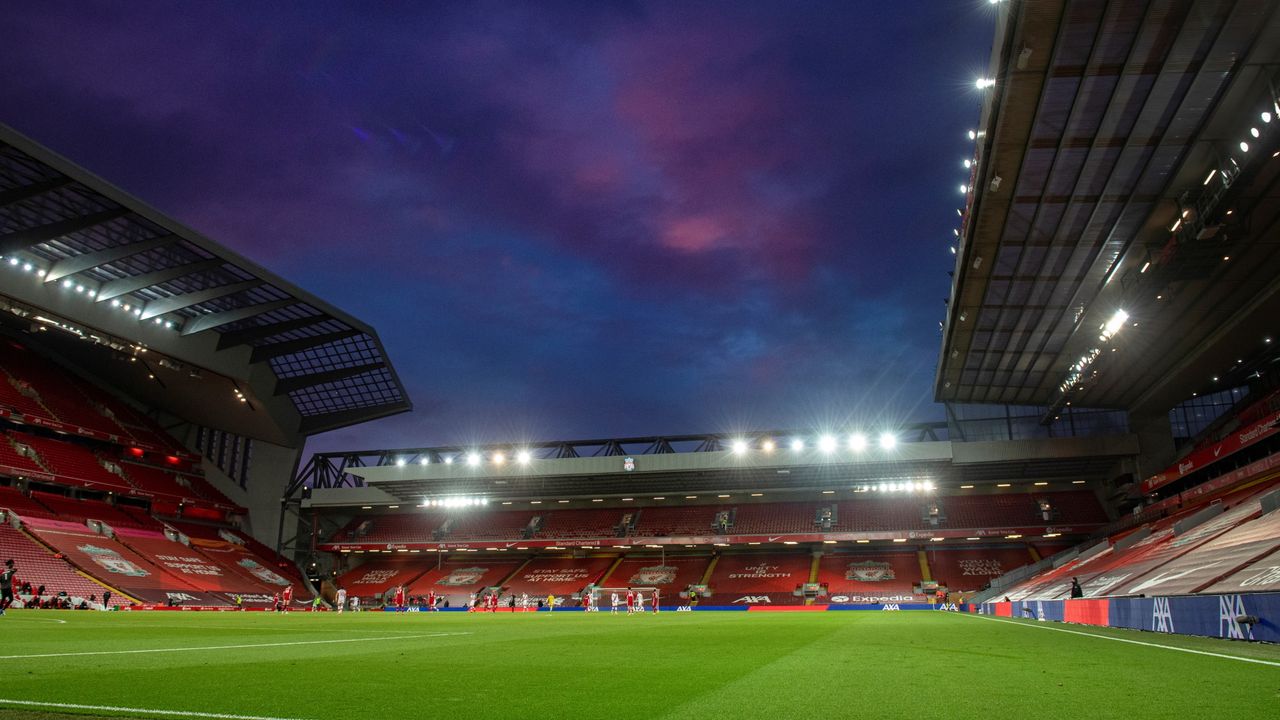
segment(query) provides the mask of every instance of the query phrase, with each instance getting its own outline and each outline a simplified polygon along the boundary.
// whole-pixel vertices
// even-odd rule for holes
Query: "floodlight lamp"
[[[860,452],[866,449],[868,443],[867,438],[863,433],[855,433],[849,437],[849,445],[850,449],[856,452]]]
[[[805,446],[804,440],[797,438],[792,441],[790,446],[793,451],[802,451]]]
[[[828,435],[824,435],[819,440],[819,449],[825,453],[831,453],[837,448],[837,440],[832,436]]]
[[[893,433],[885,432],[879,436],[879,444],[882,450],[890,450],[897,446],[897,438]]]
[[[517,453],[517,462],[522,465],[527,464],[531,461],[531,453],[527,450],[522,450]]]
[[[475,452],[467,454],[467,461],[468,465],[473,466],[477,466],[481,463],[481,458],[479,454]]]

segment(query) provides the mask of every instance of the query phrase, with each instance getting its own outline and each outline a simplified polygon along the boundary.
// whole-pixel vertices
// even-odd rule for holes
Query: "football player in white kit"
[[[620,603],[620,599],[617,592],[613,592],[611,595],[611,614],[617,614]]]
[[[636,613],[644,614],[645,609],[645,596],[641,593],[637,593],[636,602]]]
[[[347,601],[347,591],[341,588],[337,590],[335,603],[338,613],[343,613],[345,609]]]

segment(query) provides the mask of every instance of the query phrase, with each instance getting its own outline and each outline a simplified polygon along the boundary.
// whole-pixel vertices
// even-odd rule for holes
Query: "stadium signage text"
[[[1168,468],[1164,471],[1143,480],[1141,485],[1143,493],[1150,493],[1170,483],[1180,479],[1187,474],[1207,466],[1220,459],[1233,454],[1257,442],[1280,432],[1275,426],[1280,420],[1280,412],[1273,412],[1243,429],[1237,431],[1215,444],[1199,449]]]

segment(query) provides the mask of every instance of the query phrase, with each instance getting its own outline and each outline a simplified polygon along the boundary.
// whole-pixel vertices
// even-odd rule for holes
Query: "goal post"
[[[613,595],[617,594],[618,602],[617,609],[621,612],[626,610],[626,598],[628,591],[634,593],[637,599],[635,610],[639,612],[648,611],[657,611],[652,602],[656,594],[660,602],[667,599],[667,595],[658,588],[649,586],[633,586],[629,587],[594,587],[590,589],[593,601],[592,606],[597,611],[613,611]],[[638,600],[643,596],[643,607]]]

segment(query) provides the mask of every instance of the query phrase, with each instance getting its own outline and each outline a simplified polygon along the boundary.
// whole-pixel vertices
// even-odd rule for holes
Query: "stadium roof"
[[[102,376],[150,404],[196,422],[292,446],[305,436],[409,410],[412,404],[373,328],[162,213],[4,125],[0,125],[0,246],[2,287],[9,315],[65,330],[46,341],[64,359],[79,359],[85,373]],[[149,352],[149,379],[102,363],[78,341],[92,338],[97,348]],[[157,366],[188,370],[156,385]],[[219,374],[209,379],[195,369]]]
[[[1268,241],[1280,216],[1279,123],[1274,84],[1280,53],[1280,20],[1275,2],[1104,3],[1054,0],[1002,4],[983,112],[964,190],[965,202],[934,390],[939,401],[1049,406],[1046,422],[1065,404],[1160,413],[1195,393],[1231,386],[1278,360],[1269,338],[1280,329],[1280,245]]]
[[[1101,479],[1113,473],[1118,461],[1137,453],[1137,438],[1127,434],[1081,438],[1047,438],[986,442],[955,442],[937,439],[926,424],[892,445],[882,446],[874,436],[857,449],[843,438],[827,446],[813,436],[794,447],[789,441],[806,435],[794,433],[755,434],[747,443],[737,444],[733,437],[719,435],[635,438],[474,447],[450,447],[316,454],[295,480],[313,486],[310,507],[417,502],[426,496],[479,495],[494,500],[586,497],[614,498],[637,494],[670,494],[674,502],[685,493],[741,492],[752,490],[792,491],[854,487],[893,481],[930,481],[945,489],[964,484],[994,485],[1005,482],[1029,485],[1035,481],[1080,481]]]

